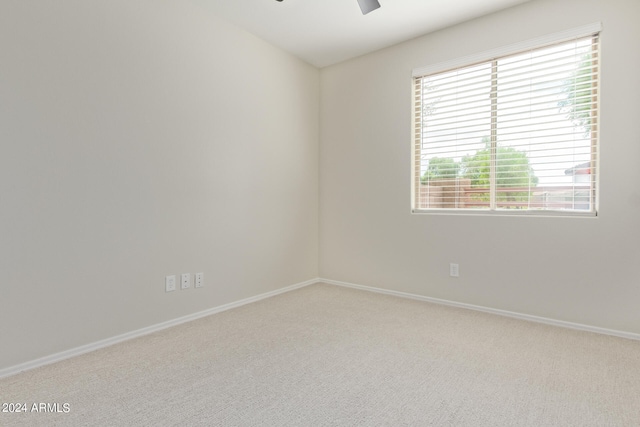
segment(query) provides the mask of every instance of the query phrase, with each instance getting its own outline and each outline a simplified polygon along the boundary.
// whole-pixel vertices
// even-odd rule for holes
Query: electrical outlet
[[[181,276],[181,289],[186,289],[190,287],[191,285],[191,277],[190,273],[183,273]]]
[[[450,263],[450,276],[453,277],[459,277],[459,264],[455,263]]]
[[[176,278],[175,274],[170,276],[166,276],[165,279],[165,291],[168,292],[175,291],[176,289]]]
[[[203,278],[204,274],[202,273],[196,273],[195,276],[195,288],[199,288],[203,287]]]

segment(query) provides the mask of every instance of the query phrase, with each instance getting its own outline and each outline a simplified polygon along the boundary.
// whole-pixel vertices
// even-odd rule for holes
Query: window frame
[[[602,53],[600,35],[603,25],[599,22],[505,46],[480,53],[424,67],[417,68],[412,71],[412,117],[411,166],[411,214],[446,215],[465,215],[559,217],[573,217],[596,218],[599,212],[600,188],[599,182],[600,178],[599,144],[600,122],[596,121],[595,141],[592,145],[596,151],[592,155],[595,167],[595,178],[590,190],[593,194],[593,207],[590,211],[570,210],[536,209],[498,209],[494,207],[489,209],[456,208],[416,208],[417,194],[420,183],[420,177],[416,170],[419,163],[415,158],[421,154],[418,147],[421,143],[421,136],[417,129],[422,129],[422,122],[417,122],[417,110],[422,108],[421,102],[415,97],[414,89],[416,78],[432,75],[494,61],[508,56],[567,42],[581,38],[598,37],[599,41],[599,58]],[[600,101],[600,78],[598,78],[596,89],[597,97],[595,103],[599,119],[600,115],[599,105]],[[597,70],[600,76],[600,63]]]

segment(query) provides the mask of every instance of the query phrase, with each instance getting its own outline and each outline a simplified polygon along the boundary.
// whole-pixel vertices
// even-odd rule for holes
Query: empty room
[[[0,426],[640,426],[640,48],[640,0],[0,0]]]

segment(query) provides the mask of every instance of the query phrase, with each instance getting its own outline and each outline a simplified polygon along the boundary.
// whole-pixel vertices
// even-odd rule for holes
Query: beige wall
[[[317,277],[318,273],[318,193],[319,71],[184,1],[147,0],[78,1],[3,0],[0,4],[0,325],[0,369]],[[164,275],[204,271],[205,288],[164,294]]]
[[[636,0],[536,0],[322,70],[320,176],[320,275],[325,278],[405,292],[640,334],[640,167],[640,106],[639,99],[640,41],[640,3]],[[410,214],[411,114],[411,70],[599,21],[603,22],[602,42],[600,215],[597,219],[481,216],[416,215]],[[460,263],[460,278],[448,277],[450,261]]]

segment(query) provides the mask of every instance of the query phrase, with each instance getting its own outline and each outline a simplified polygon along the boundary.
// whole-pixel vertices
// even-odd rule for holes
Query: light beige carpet
[[[0,380],[0,399],[4,402],[47,403],[68,403],[69,413],[0,413],[1,426],[428,426],[640,426],[640,342],[537,324],[493,315],[327,285],[317,284],[45,367]]]

